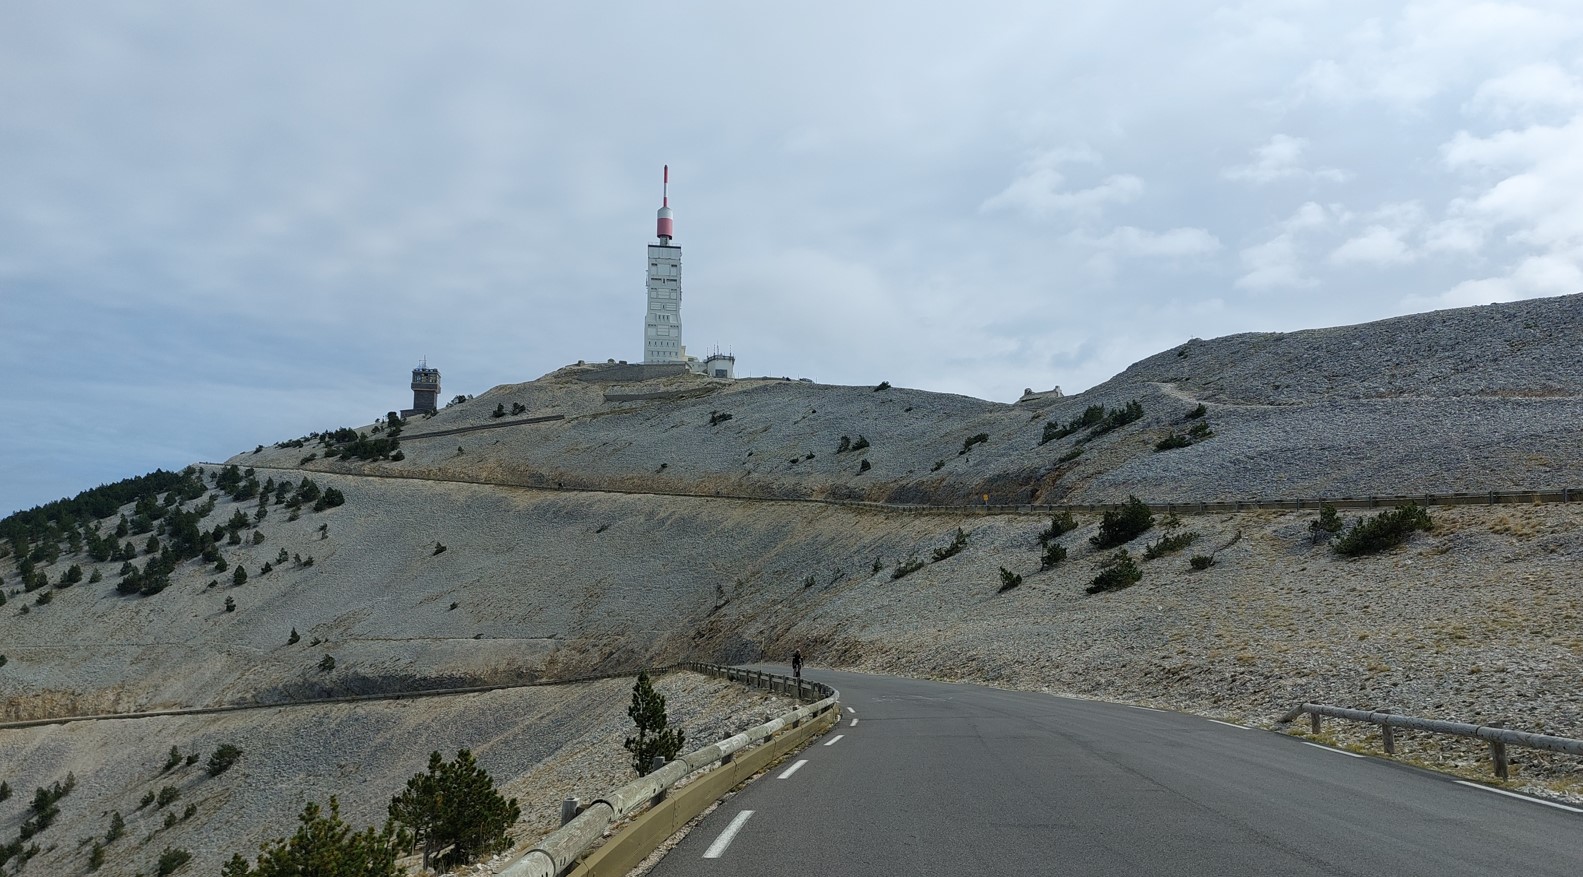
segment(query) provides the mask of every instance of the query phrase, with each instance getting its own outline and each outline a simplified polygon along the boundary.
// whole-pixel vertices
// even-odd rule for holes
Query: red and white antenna
[[[662,244],[668,244],[673,236],[673,213],[668,206],[668,165],[665,164],[663,174],[662,197],[662,206],[657,213],[657,236]]]

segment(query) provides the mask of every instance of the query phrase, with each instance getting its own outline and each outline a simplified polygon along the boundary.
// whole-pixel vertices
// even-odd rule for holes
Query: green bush
[[[1014,589],[1022,584],[1023,578],[1020,574],[1016,574],[1004,567],[1000,567],[999,572],[1001,583],[998,593],[1002,593],[1008,590]]]
[[[316,802],[307,803],[299,817],[300,826],[292,837],[272,840],[263,845],[254,867],[237,853],[221,870],[222,877],[396,877],[406,872],[395,864],[398,855],[411,843],[411,839],[389,822],[378,832],[371,826],[357,833],[339,817],[338,798],[331,796],[327,817]]]
[[[242,750],[234,744],[224,742],[211,755],[207,763],[207,769],[210,776],[218,776],[231,768],[241,756]]]
[[[1062,512],[1052,516],[1049,526],[1038,534],[1040,545],[1047,545],[1064,534],[1077,528],[1077,523],[1070,512]]]
[[[1186,414],[1184,419],[1196,419],[1204,417],[1208,411],[1203,403],[1199,403],[1196,407]]]
[[[185,849],[166,847],[159,856],[156,873],[158,877],[167,877],[188,863],[193,855]]]
[[[224,611],[227,613],[233,613],[236,609],[234,598],[227,596],[224,601]]]
[[[107,844],[114,842],[125,835],[125,821],[120,811],[114,811],[111,815],[110,824],[103,841]]]
[[[177,746],[172,745],[168,754],[167,760],[160,772],[164,773],[169,771],[180,765],[182,757]]]
[[[872,467],[870,461],[866,459],[860,460],[858,474],[869,471]]]
[[[890,382],[886,381],[883,381],[874,387],[872,391],[878,392],[892,388]]]
[[[436,542],[434,549],[432,551],[431,556],[436,556],[448,550],[444,544]]]
[[[333,656],[326,654],[316,666],[322,672],[328,672],[333,670],[336,665],[336,661]]]
[[[301,637],[297,630],[293,627],[290,632],[287,642],[288,645],[292,645],[300,641]]]
[[[639,777],[649,773],[653,759],[657,756],[671,760],[681,751],[685,741],[685,735],[681,730],[669,728],[664,696],[654,690],[646,672],[641,670],[633,687],[632,701],[627,713],[636,725],[637,735],[626,739],[623,745],[632,755],[632,765]]]
[[[1150,529],[1155,521],[1149,507],[1136,497],[1129,495],[1128,500],[1120,510],[1104,512],[1098,533],[1089,540],[1096,548],[1106,549],[1125,544]]]
[[[899,564],[894,568],[891,577],[892,581],[901,579],[925,566],[924,562],[915,558],[911,558]]]
[[[850,450],[855,451],[861,450],[870,447],[870,443],[866,438],[866,437],[860,434],[855,442],[852,443]]]
[[[506,411],[503,403],[498,404],[490,416],[492,418],[502,418],[506,416]]]
[[[0,802],[7,800],[12,796],[12,790],[8,783],[9,782],[0,781]]]
[[[1085,590],[1089,594],[1120,590],[1131,586],[1141,580],[1142,573],[1126,550],[1122,549],[1102,563],[1099,573]]]
[[[1067,557],[1067,549],[1057,542],[1046,543],[1041,559],[1041,570],[1050,569]]]
[[[1334,544],[1334,549],[1337,553],[1348,556],[1376,553],[1405,543],[1413,532],[1420,530],[1429,531],[1432,527],[1432,522],[1426,510],[1412,502],[1369,518],[1356,521]]]
[[[1060,464],[1070,462],[1080,457],[1083,452],[1081,448],[1075,448],[1057,459],[1057,464]]]
[[[178,799],[180,796],[180,791],[177,787],[170,785],[166,785],[160,789],[155,800],[156,809],[161,809]]]
[[[1318,518],[1310,522],[1309,527],[1312,543],[1317,545],[1319,541],[1330,537],[1341,531],[1344,525],[1334,506],[1329,504],[1322,504]]]
[[[947,546],[934,549],[932,555],[932,562],[939,562],[960,553],[968,544],[969,538],[959,526],[956,530],[951,542]]]
[[[964,440],[962,449],[959,451],[959,455],[964,455],[968,453],[974,445],[987,442],[989,437],[987,433],[980,433]]]
[[[105,854],[103,845],[95,839],[92,845],[88,860],[88,871],[96,871],[104,864],[105,858]]]
[[[1145,559],[1154,559],[1165,556],[1188,546],[1199,538],[1199,534],[1195,532],[1165,534],[1157,541],[1146,546],[1144,553]]]
[[[711,411],[710,416],[710,425],[714,426],[733,419],[733,415],[729,412]]]
[[[1188,447],[1194,442],[1185,435],[1173,432],[1157,443],[1153,449],[1157,452],[1162,452],[1167,450]]]
[[[479,767],[469,750],[461,748],[453,762],[445,762],[437,751],[431,753],[427,771],[410,778],[404,791],[392,799],[387,812],[391,821],[409,827],[416,842],[422,848],[424,868],[448,869],[469,863],[510,846],[511,840],[506,833],[520,815],[518,802],[500,795],[491,776]]]
[[[1140,401],[1132,400],[1121,408],[1109,410],[1102,421],[1093,427],[1088,438],[1099,436],[1141,419],[1144,413]]]
[[[246,571],[242,566],[238,565],[235,569],[232,575],[233,585],[238,586],[245,584],[248,578]]]
[[[156,796],[155,792],[149,791],[144,795],[136,809],[142,809],[154,803]]]

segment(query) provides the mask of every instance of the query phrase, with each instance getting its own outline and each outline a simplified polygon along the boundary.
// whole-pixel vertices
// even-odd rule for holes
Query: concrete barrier
[[[692,661],[673,666],[761,687],[793,684],[807,696],[819,698],[766,723],[677,758],[651,774],[639,778],[595,800],[567,824],[544,838],[539,844],[499,872],[500,877],[559,877],[563,875],[623,874],[713,801],[816,733],[832,726],[839,717],[839,693],[827,685]],[[596,847],[609,829],[624,818],[637,816],[636,820],[581,864],[576,861]],[[683,779],[722,761],[726,763],[691,782],[683,792],[672,798],[668,793]],[[743,758],[736,755],[754,746]]]

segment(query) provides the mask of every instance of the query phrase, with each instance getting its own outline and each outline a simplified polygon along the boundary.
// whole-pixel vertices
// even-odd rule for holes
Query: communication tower
[[[440,391],[440,373],[438,369],[428,367],[425,359],[412,372],[411,388],[414,394],[412,410],[406,411],[402,415],[435,413],[438,409],[437,402]]]
[[[662,205],[657,214],[657,243],[648,244],[647,291],[647,309],[644,331],[644,363],[663,363],[686,362],[685,348],[682,342],[681,309],[681,248],[671,243],[674,231],[673,214],[668,205],[668,164],[663,170]]]

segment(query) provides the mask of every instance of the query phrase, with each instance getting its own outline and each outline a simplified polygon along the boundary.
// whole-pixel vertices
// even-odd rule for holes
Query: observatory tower
[[[673,214],[668,205],[668,164],[663,171],[662,205],[657,214],[657,243],[648,245],[647,294],[647,310],[644,333],[644,363],[683,363],[687,361],[682,341],[680,312],[682,296],[681,283],[681,247],[672,244],[673,232]]]
[[[429,414],[437,411],[437,401],[440,391],[440,373],[438,369],[427,367],[426,359],[417,367],[412,370],[411,388],[414,394],[413,408],[402,412],[403,417],[419,414]]]

